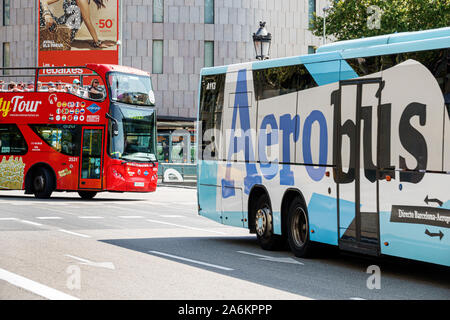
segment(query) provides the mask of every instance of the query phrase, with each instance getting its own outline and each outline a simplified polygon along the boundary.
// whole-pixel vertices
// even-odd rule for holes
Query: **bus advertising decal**
[[[73,172],[72,171],[66,168],[60,171],[58,171],[58,173],[61,178],[69,175]]]
[[[17,116],[19,112],[20,114],[25,116],[29,113],[36,113],[39,106],[42,105],[42,101],[23,101],[24,96],[15,96],[9,101],[5,100],[2,98],[0,98],[0,113],[3,117],[7,117],[8,115],[13,116]]]
[[[21,189],[23,184],[24,172],[26,166],[21,157],[18,157],[10,156],[8,160],[4,155],[0,164],[0,189]]]
[[[52,106],[55,102],[56,104],[58,99],[56,94],[51,94],[48,99],[49,102]]]
[[[100,122],[100,116],[98,115],[87,115],[87,122]]]
[[[101,110],[101,107],[100,107],[96,104],[95,103],[86,108],[88,110],[93,114],[94,114],[100,110]]]
[[[445,228],[450,228],[450,210],[441,208],[428,207],[412,206],[405,206],[393,205],[391,212],[390,222],[420,224],[440,227]]]
[[[383,168],[398,168],[404,170],[399,173],[399,181],[417,184],[424,178],[426,170],[439,169],[439,162],[430,158],[429,154],[442,154],[441,145],[430,142],[440,137],[433,128],[432,122],[442,124],[441,112],[433,112],[444,103],[439,86],[426,67],[413,59],[384,71],[377,93],[387,99],[398,86],[396,81],[400,71],[405,77],[414,72],[424,79],[430,79],[422,84],[427,87],[425,91],[417,91],[417,96],[400,97],[390,101],[377,101],[379,105],[361,106],[361,114],[359,119],[349,119],[341,125],[341,107],[343,96],[343,88],[327,87],[333,111],[331,118],[324,114],[324,109],[319,107],[302,116],[297,114],[268,113],[263,118],[259,130],[263,132],[268,127],[272,127],[266,136],[256,132],[251,126],[250,115],[252,98],[247,93],[252,91],[253,82],[247,75],[248,69],[242,69],[237,72],[236,86],[232,90],[239,93],[230,98],[229,104],[233,110],[227,123],[231,128],[226,134],[225,152],[227,164],[224,176],[221,182],[223,199],[235,196],[234,179],[232,173],[232,159],[237,154],[244,153],[245,170],[244,185],[244,193],[249,195],[252,185],[261,184],[262,176],[269,181],[279,174],[280,185],[292,186],[296,183],[291,163],[291,141],[301,148],[304,163],[313,163],[312,139],[318,141],[318,159],[317,166],[305,166],[306,170],[310,178],[315,181],[321,181],[325,175],[326,165],[332,162],[337,163],[337,159],[329,159],[331,155],[336,158],[340,151],[339,141],[345,136],[350,136],[356,130],[358,121],[364,122],[363,140],[364,156],[363,167],[366,178],[372,183],[385,177],[376,178],[373,174],[373,147],[367,141],[373,141],[374,130],[365,129],[379,125],[387,130],[381,130],[379,137],[383,146],[386,150],[380,153],[380,162]],[[262,175],[258,174],[257,162],[253,161],[257,156],[266,157],[260,150],[256,155],[254,145],[260,143],[269,136],[271,146],[281,145],[286,146],[282,151],[281,170],[276,166],[260,166]],[[346,173],[341,170],[334,178],[336,183],[352,183],[355,179],[353,170]],[[349,159],[355,159],[356,140],[352,138]],[[407,161],[408,156],[416,159],[416,167],[408,168]],[[379,124],[373,124],[372,115],[380,112]],[[394,145],[402,148],[398,155],[393,155],[391,151]],[[361,91],[371,84],[361,82],[359,86]],[[312,134],[313,126],[318,126],[319,134]],[[388,132],[397,132],[397,137],[391,136]],[[341,132],[339,137],[330,133]],[[370,76],[378,79],[379,73]],[[412,118],[418,123],[412,124]],[[318,92],[323,90],[314,88]],[[330,122],[334,124],[330,129]]]

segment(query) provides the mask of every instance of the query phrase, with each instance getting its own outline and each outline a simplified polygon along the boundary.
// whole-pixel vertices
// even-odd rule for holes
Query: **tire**
[[[94,198],[96,196],[97,192],[91,191],[79,191],[78,193],[81,198],[85,200],[90,200]]]
[[[54,180],[53,176],[48,169],[42,167],[42,168],[37,169],[36,173],[33,176],[32,184],[33,186],[33,192],[36,198],[41,199],[46,199],[50,198],[54,190]]]
[[[270,205],[270,201],[268,195],[264,194],[259,197],[256,202],[253,211],[254,224],[256,230],[257,240],[260,246],[265,250],[278,250],[282,248],[284,243],[282,236],[274,234],[273,227],[273,221],[272,210]]]
[[[296,198],[291,204],[289,208],[288,214],[287,235],[289,245],[291,250],[296,257],[306,258],[311,257],[312,253],[312,248],[313,246],[309,238],[309,221],[307,211],[304,205],[300,199]]]

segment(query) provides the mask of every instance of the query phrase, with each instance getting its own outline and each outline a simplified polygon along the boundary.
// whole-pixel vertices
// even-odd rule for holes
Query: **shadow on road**
[[[312,259],[303,259],[297,258],[287,251],[265,251],[260,248],[254,236],[245,237],[196,237],[174,238],[122,239],[101,240],[102,242],[191,266],[292,293],[316,299],[348,299],[352,297],[359,297],[367,299],[450,299],[450,275],[449,268],[434,265],[402,260],[391,260],[339,253],[335,250],[323,249]],[[366,272],[370,265],[378,265],[381,270],[381,290],[371,290],[367,289],[367,280],[371,275]],[[224,270],[213,266],[221,266],[233,270]],[[211,265],[203,265],[196,262],[203,262]]]

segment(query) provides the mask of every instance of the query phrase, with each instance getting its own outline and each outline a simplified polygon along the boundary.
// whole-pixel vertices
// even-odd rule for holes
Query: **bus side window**
[[[58,125],[51,124],[47,125],[30,125],[34,132],[50,146],[55,150],[69,156],[79,156],[80,152],[81,130],[80,126],[76,125]]]
[[[291,65],[293,66],[271,68],[253,71],[254,87],[257,101],[304,90],[318,86],[317,85],[313,78],[304,65]]]
[[[198,151],[199,153],[198,159],[208,160],[219,158],[220,142],[220,127],[222,120],[222,116],[224,101],[225,74],[218,74],[220,75],[204,76],[203,75],[200,102],[200,116],[201,132],[199,144],[201,146]]]
[[[22,155],[27,153],[27,144],[24,138],[17,125],[13,124],[0,124],[0,155]]]
[[[382,60],[380,56],[373,56],[371,57],[362,57],[358,58],[348,59],[346,61],[359,76],[364,76],[373,74],[382,71],[383,67],[383,63]]]

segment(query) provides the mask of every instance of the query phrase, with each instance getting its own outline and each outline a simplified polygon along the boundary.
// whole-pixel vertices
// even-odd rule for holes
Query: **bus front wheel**
[[[89,191],[79,191],[78,193],[81,198],[86,200],[90,200],[94,198],[96,196],[97,192]]]
[[[54,183],[52,174],[50,173],[48,169],[44,168],[39,168],[33,177],[33,188],[35,197],[39,199],[46,199],[50,198],[53,191],[53,185]]]
[[[263,249],[268,250],[277,250],[281,248],[283,244],[283,240],[281,236],[274,234],[273,219],[272,212],[268,195],[264,194],[257,199],[254,209],[254,223],[256,231],[257,237],[258,242]]]
[[[288,242],[291,249],[295,256],[300,257],[310,257],[312,250],[312,245],[309,238],[309,222],[308,215],[304,206],[301,200],[297,198],[292,203],[289,208],[288,215],[288,228],[287,232]]]

